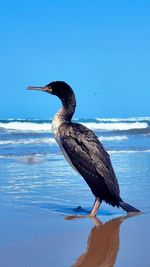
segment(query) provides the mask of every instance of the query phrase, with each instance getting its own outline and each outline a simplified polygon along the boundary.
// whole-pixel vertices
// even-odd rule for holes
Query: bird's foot
[[[73,209],[75,212],[79,212],[79,211],[83,210],[81,206],[79,206]]]

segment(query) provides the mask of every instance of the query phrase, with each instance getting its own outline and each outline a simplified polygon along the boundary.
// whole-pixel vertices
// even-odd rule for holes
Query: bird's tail
[[[122,200],[122,201],[119,202],[119,206],[128,213],[132,212],[137,213],[137,212],[141,212],[141,211],[130,205],[126,203]]]

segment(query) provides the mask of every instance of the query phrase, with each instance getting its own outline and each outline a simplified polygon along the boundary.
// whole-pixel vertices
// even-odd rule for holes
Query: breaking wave
[[[149,126],[148,122],[106,122],[99,122],[95,120],[95,122],[82,122],[82,124],[93,130],[98,131],[125,131],[134,130],[147,129],[150,127]],[[7,131],[18,131],[27,132],[25,131],[32,132],[52,132],[52,126],[51,121],[47,122],[43,121],[38,122],[34,120],[32,122],[26,121],[10,121],[10,120],[6,122],[0,122],[0,130]]]
[[[52,130],[51,128],[51,124],[49,123],[43,123],[27,122],[17,122],[0,123],[0,128],[5,130],[20,131],[24,131],[37,132],[37,131],[39,132],[44,131],[48,132]]]
[[[100,136],[99,139],[101,141],[119,141],[128,140],[128,137],[124,135],[120,136]]]
[[[126,122],[122,123],[121,122],[119,123],[85,123],[83,124],[93,130],[97,130],[112,131],[124,131],[136,129],[145,129],[149,127],[148,123],[144,122],[140,122],[124,123]]]
[[[52,145],[56,143],[55,139],[53,138],[32,138],[28,139],[16,139],[10,140],[12,139],[8,140],[0,140],[0,145],[20,145],[37,144],[47,144]],[[124,135],[122,136],[100,136],[99,139],[101,141],[120,141],[127,140],[128,138],[128,137]]]
[[[124,154],[139,153],[150,153],[150,149],[146,149],[142,150],[112,150],[107,152],[111,155],[112,154]]]
[[[0,141],[0,145],[17,145],[22,144],[20,145],[29,144],[38,144],[42,143],[43,145],[43,143],[50,144],[54,144],[56,142],[54,138],[35,138],[31,139],[26,139],[10,140],[6,140]]]
[[[104,122],[137,122],[150,121],[150,117],[130,117],[128,118],[96,118],[97,121]]]

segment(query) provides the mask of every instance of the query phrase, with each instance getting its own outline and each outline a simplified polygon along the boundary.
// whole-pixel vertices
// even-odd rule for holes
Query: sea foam
[[[123,136],[100,136],[99,139],[101,141],[119,141],[128,140],[128,137],[125,135],[121,135]]]
[[[84,125],[94,130],[98,130],[113,131],[129,130],[138,129],[144,129],[149,127],[147,122],[142,122],[124,123],[126,122],[122,123],[84,123]]]
[[[124,154],[139,153],[150,153],[150,149],[146,149],[142,150],[112,150],[107,152],[111,155],[112,154]]]
[[[21,139],[16,139],[10,140],[12,139],[6,140],[0,140],[0,145],[20,145],[37,144],[43,144],[54,145],[56,142],[54,138],[47,138],[43,137],[45,138],[37,138]],[[99,139],[101,141],[120,141],[127,140],[128,138],[128,137],[124,135],[122,136],[100,136]]]
[[[145,129],[149,127],[148,123],[146,122],[102,122],[97,123],[95,122],[88,122],[86,123],[81,123],[84,125],[93,130],[106,131],[121,131],[126,130],[141,129]],[[50,123],[42,122],[44,123],[30,122],[22,122],[16,121],[18,122],[8,122],[6,123],[0,122],[0,127],[2,130],[13,131],[20,131],[39,132],[52,132],[52,124]]]
[[[38,132],[45,131],[47,132],[52,131],[51,123],[43,123],[27,122],[10,122],[6,123],[0,123],[0,128],[7,130],[24,131]]]
[[[35,138],[31,139],[27,139],[11,140],[2,140],[0,141],[0,145],[21,145],[19,144],[23,145],[26,144],[24,145],[29,144],[38,144],[43,143],[50,144],[54,145],[52,144],[56,143],[55,139],[53,138]]]
[[[127,118],[96,118],[97,121],[104,122],[139,122],[146,121],[150,121],[150,117],[131,117]]]

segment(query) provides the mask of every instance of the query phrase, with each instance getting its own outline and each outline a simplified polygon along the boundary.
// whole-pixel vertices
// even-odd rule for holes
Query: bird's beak
[[[47,86],[40,87],[34,86],[29,86],[28,85],[27,90],[33,90],[42,91],[50,93],[52,93],[52,88]]]

